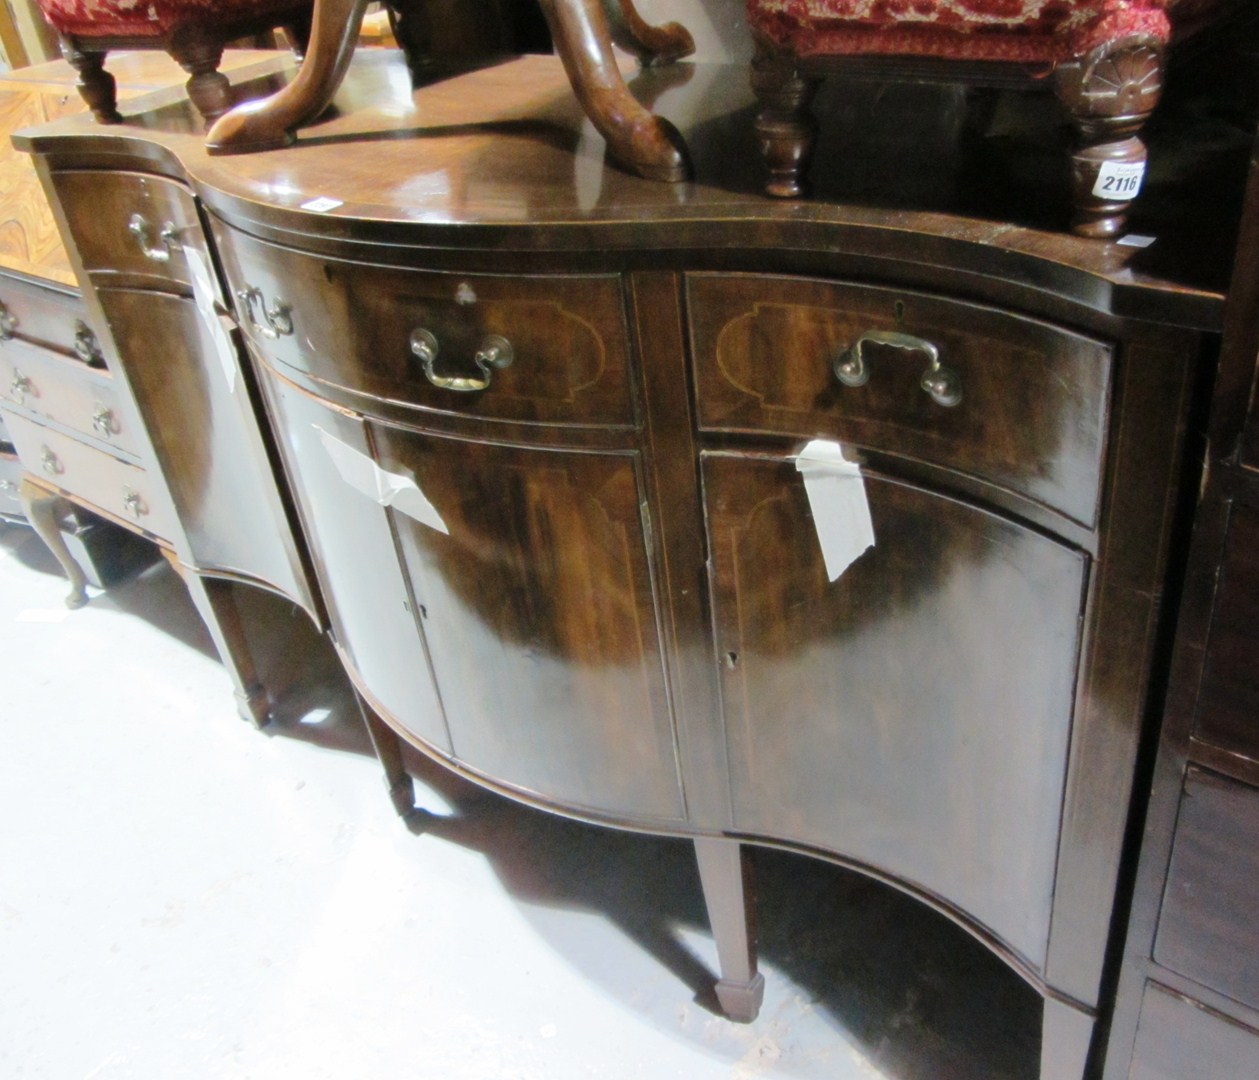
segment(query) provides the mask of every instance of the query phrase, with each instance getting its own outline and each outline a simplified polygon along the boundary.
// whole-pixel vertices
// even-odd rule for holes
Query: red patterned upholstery
[[[1173,16],[1178,23],[1194,21],[1220,0],[746,0],[749,24],[774,45],[801,57],[848,55],[934,56],[955,59],[1009,61],[1021,63],[1055,63],[1083,55],[1094,47],[1133,34],[1145,34],[1165,43],[1171,34]]]
[[[61,34],[82,37],[161,37],[178,27],[193,23],[209,25],[265,16],[269,13],[294,8],[294,0],[36,0],[49,24]]]

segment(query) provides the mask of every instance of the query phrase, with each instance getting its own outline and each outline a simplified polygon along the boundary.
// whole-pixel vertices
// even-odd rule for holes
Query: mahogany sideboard
[[[1044,998],[1043,1079],[1077,1080],[1099,1066],[1124,908],[1126,839],[1161,701],[1154,689],[1169,637],[1163,604],[1195,489],[1194,416],[1218,347],[1244,156],[1226,139],[1171,128],[1166,175],[1153,174],[1140,246],[1081,240],[1055,231],[1048,131],[1035,104],[1000,113],[1022,136],[974,142],[959,90],[910,87],[858,97],[850,154],[819,152],[818,197],[804,205],[761,197],[745,71],[706,64],[641,74],[634,90],[685,132],[697,170],[693,184],[653,184],[609,165],[552,57],[524,58],[414,90],[397,54],[359,55],[328,117],[287,150],[226,158],[206,155],[195,115],[178,91],[155,94],[121,126],[72,117],[18,137],[35,156],[102,340],[142,421],[197,578],[256,581],[291,597],[327,628],[361,699],[401,810],[410,802],[396,737],[496,792],[593,823],[693,838],[722,966],[718,995],[730,1016],[753,1017],[762,989],[749,922],[748,847],[768,843],[837,861],[895,885],[954,919],[1011,965]],[[837,502],[868,507],[874,544],[837,574],[823,555]],[[805,448],[819,439],[831,459],[811,497]],[[1183,179],[1207,168],[1216,194],[1204,200]],[[220,639],[241,672],[252,670],[242,639]]]

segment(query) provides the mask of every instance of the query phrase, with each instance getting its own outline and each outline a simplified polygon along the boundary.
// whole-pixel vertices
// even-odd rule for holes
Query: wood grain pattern
[[[828,584],[808,499],[792,461],[705,453],[703,465],[712,565],[716,660],[723,665],[722,702],[730,750],[736,825],[740,832],[806,842],[877,868],[961,909],[1041,971],[1045,962],[1078,644],[1078,619],[1088,563],[1081,555],[1003,519],[868,472],[864,475],[877,540],[836,582]]]
[[[421,435],[381,424],[368,424],[378,461],[389,472],[412,477],[442,517],[448,536],[395,511],[391,514],[421,616],[457,759],[481,773],[565,804],[637,819],[680,820],[683,809],[656,616],[656,587],[644,530],[641,465],[636,456],[537,450]]]
[[[932,461],[1031,496],[1089,526],[1096,517],[1111,361],[1110,346],[1065,329],[943,297],[800,278],[692,274],[687,279],[700,424],[705,431],[768,432],[808,437],[825,436]],[[841,353],[869,331],[895,331],[928,341],[940,350],[940,361],[958,376],[963,400],[953,408],[939,405],[918,385],[929,361],[924,353],[873,346],[863,350],[870,375],[866,385],[848,388],[838,381],[831,365]]]

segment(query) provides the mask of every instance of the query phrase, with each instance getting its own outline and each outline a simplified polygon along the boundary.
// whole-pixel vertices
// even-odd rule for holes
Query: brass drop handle
[[[440,389],[461,392],[477,392],[486,390],[490,387],[494,371],[508,368],[514,360],[514,351],[510,341],[498,335],[489,335],[484,338],[473,359],[483,377],[441,375],[436,372],[435,367],[440,345],[434,334],[424,328],[418,328],[411,333],[410,343],[411,353],[421,361],[425,376],[432,385]]]
[[[8,341],[14,337],[18,323],[18,319],[4,303],[0,301],[0,340]]]
[[[98,402],[92,418],[92,425],[95,431],[104,438],[109,439],[117,430],[114,415],[109,407]]]
[[[149,221],[140,213],[134,213],[128,221],[128,230],[136,239],[143,255],[149,260],[164,263],[170,261],[172,249],[179,247],[178,228],[171,222],[164,223],[157,237],[157,243],[153,239],[153,228]]]
[[[93,331],[81,320],[76,320],[73,347],[76,356],[84,363],[90,365],[99,365],[103,360],[98,341]]]
[[[860,336],[853,344],[838,355],[833,364],[833,371],[839,382],[848,387],[859,387],[869,381],[870,369],[863,355],[864,345],[877,345],[914,352],[925,353],[928,359],[928,367],[921,377],[919,385],[938,404],[944,407],[954,407],[962,401],[962,384],[957,372],[941,364],[938,348],[927,340],[900,332],[884,331],[868,331]]]
[[[131,516],[138,519],[147,512],[147,507],[141,495],[130,487],[123,487],[123,506]]]
[[[44,472],[50,476],[56,476],[64,473],[64,467],[58,457],[47,445],[41,447],[41,466]]]
[[[244,304],[246,318],[255,332],[266,340],[276,340],[280,337],[291,335],[294,330],[290,305],[277,297],[269,306],[261,289],[251,286],[237,291],[237,297]],[[254,309],[256,303],[263,317],[261,322],[255,317]]]
[[[33,393],[34,387],[31,379],[15,368],[9,387],[10,394],[13,400],[19,404],[24,402],[25,395]]]

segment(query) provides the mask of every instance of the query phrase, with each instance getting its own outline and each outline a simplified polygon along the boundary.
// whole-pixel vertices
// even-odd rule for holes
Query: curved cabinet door
[[[172,294],[130,289],[99,289],[98,297],[125,369],[125,375],[141,411],[184,532],[193,564],[199,570],[243,575],[265,581],[313,613],[314,604],[250,395],[236,366],[237,357],[220,355],[192,301]]]
[[[396,544],[386,509],[346,479],[346,461],[371,462],[364,422],[355,415],[328,406],[262,368],[262,387],[275,421],[278,443],[329,611],[334,638],[346,654],[369,693],[395,723],[447,755],[451,743],[399,559]]]
[[[645,529],[639,458],[633,453],[579,452],[476,443],[370,423],[379,463],[389,474],[414,480],[441,518],[445,533],[396,510],[392,512],[442,695],[456,758],[479,773],[569,809],[648,821],[678,821],[683,813],[676,752],[657,625],[655,587]]]
[[[816,845],[892,876],[964,913],[1003,941],[1036,970],[1044,971],[1072,713],[1082,607],[1088,568],[1086,556],[1009,520],[895,480],[868,474],[864,478],[876,542],[834,582],[829,583],[805,487],[792,460],[713,453],[702,455],[717,646],[721,658],[723,711],[731,762],[735,825],[741,832]]]

